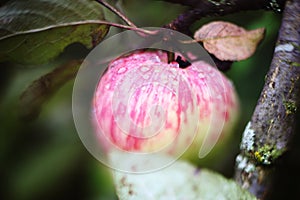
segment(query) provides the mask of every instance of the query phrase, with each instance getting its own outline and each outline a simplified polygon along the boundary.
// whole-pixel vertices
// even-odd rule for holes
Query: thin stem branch
[[[221,16],[237,12],[248,10],[254,10],[263,9],[272,10],[278,12],[282,11],[285,0],[250,0],[252,1],[246,0],[217,1],[207,0],[164,0],[169,2],[181,4],[190,7],[190,9],[180,15],[170,23],[165,25],[164,27],[176,30],[192,37],[192,33],[190,30],[191,25],[195,22],[203,17],[214,16]],[[230,69],[232,62],[228,61],[221,61],[215,57],[216,56],[211,55],[219,70],[224,71]]]
[[[186,1],[182,0],[164,0],[173,3],[178,3],[189,6],[192,8],[183,13],[170,23],[165,26],[165,27],[169,28],[191,35],[189,28],[195,21],[199,20],[203,17],[214,16],[222,16],[233,13],[242,11],[263,9],[272,10],[277,12],[281,12],[284,4],[285,0],[250,0],[252,1],[246,0],[216,1],[210,0],[190,0]]]
[[[114,13],[118,16],[126,23],[130,26],[133,27],[137,28],[138,27],[123,14],[114,7],[105,1],[103,0],[96,0],[97,2],[101,4]]]
[[[37,118],[41,110],[44,103],[49,100],[52,95],[60,88],[70,80],[75,78],[78,71],[83,60],[80,59],[76,60],[71,60],[64,63],[56,68],[52,71],[42,76],[36,80],[31,83],[22,94],[20,97],[19,106],[19,110],[20,118],[27,121]]]
[[[241,144],[241,150],[236,160],[236,172],[235,176],[237,181],[243,188],[247,189],[258,197],[264,199],[269,190],[274,170],[281,157],[290,147],[291,139],[295,131],[296,115],[296,111],[300,104],[300,31],[300,2],[293,0],[287,0],[276,46],[271,64],[270,69],[267,75],[264,87],[252,117],[245,130]]]
[[[152,35],[157,33],[155,32],[157,31],[151,31],[141,28],[130,26],[125,25],[112,22],[102,21],[101,22],[101,24],[104,24],[120,28],[124,29],[131,30],[139,32],[146,34]],[[96,21],[100,21],[101,20],[98,20]]]

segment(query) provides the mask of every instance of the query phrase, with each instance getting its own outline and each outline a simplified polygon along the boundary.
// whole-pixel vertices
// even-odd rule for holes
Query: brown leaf
[[[210,53],[214,55],[219,59],[223,61],[237,61],[246,59],[250,57],[255,51],[257,46],[264,36],[265,29],[261,28],[253,30],[248,31],[234,24],[227,22],[220,21],[216,21],[210,23],[203,26],[195,32],[194,37],[197,41],[203,42],[204,48]]]

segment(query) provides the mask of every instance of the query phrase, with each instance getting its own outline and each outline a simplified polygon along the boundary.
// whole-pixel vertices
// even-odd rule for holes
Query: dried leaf
[[[22,1],[14,0],[9,2],[0,8],[0,61],[10,61],[23,64],[37,64],[44,63],[54,58],[62,52],[67,45],[78,42],[90,48],[101,41],[108,31],[109,27],[100,23],[104,19],[103,12],[100,5],[96,2],[92,0],[82,0],[78,1],[68,0],[32,0]]]
[[[257,46],[264,36],[265,29],[261,28],[253,30],[248,31],[234,24],[227,22],[220,21],[216,21],[210,23],[203,26],[195,32],[194,37],[197,41],[202,41],[205,49],[210,53],[214,55],[219,59],[223,61],[238,61],[246,59],[250,57],[255,51]]]
[[[228,199],[233,200],[255,200],[256,198],[247,191],[242,189],[241,187],[232,180],[227,179],[217,173],[204,169],[198,169],[186,162],[182,161],[177,161],[170,166],[169,166],[158,171],[142,174],[134,174],[123,172],[114,172],[114,180],[116,187],[117,194],[120,200],[137,200],[141,199],[150,200],[163,200],[167,199],[178,200],[186,199],[191,200],[195,200],[199,199],[206,200],[224,200]],[[151,161],[140,163],[140,168],[144,165],[151,165]],[[160,159],[165,159],[162,155]]]

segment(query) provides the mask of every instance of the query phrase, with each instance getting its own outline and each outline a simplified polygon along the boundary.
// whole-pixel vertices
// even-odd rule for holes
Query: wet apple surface
[[[103,74],[95,91],[93,102],[93,119],[97,137],[105,150],[110,151],[113,147],[124,151],[142,153],[160,152],[172,155],[180,155],[187,150],[186,154],[197,157],[204,140],[209,144],[214,145],[218,139],[224,139],[231,131],[232,127],[236,120],[238,111],[238,100],[234,89],[230,81],[220,72],[215,68],[202,61],[194,61],[188,66],[180,67],[181,60],[168,63],[167,53],[160,51],[138,51],[116,59],[109,64],[107,71]]]

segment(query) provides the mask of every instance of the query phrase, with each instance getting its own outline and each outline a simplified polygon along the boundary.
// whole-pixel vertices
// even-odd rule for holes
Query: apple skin
[[[237,119],[239,108],[238,98],[231,82],[220,72],[215,68],[202,61],[193,62],[189,67],[182,69],[177,62],[167,63],[167,54],[162,51],[137,51],[114,60],[108,65],[107,71],[103,74],[95,91],[92,106],[92,116],[96,133],[102,147],[107,151],[116,148],[124,151],[140,153],[149,153],[160,152],[175,156],[182,155],[193,159],[198,158],[199,150],[205,138],[208,137],[207,142],[213,145],[217,139],[217,148],[228,139]]]

